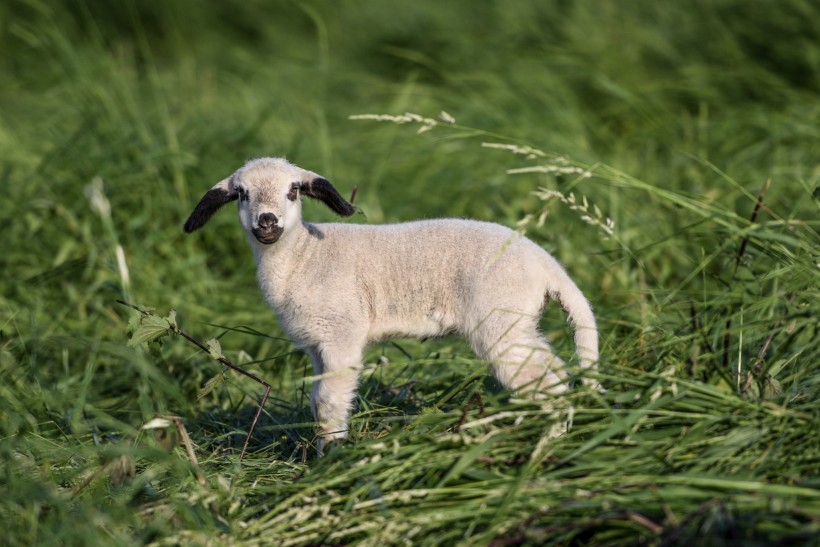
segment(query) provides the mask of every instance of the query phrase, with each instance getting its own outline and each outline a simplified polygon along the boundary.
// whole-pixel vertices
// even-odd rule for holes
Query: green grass
[[[267,544],[716,545],[811,543],[820,532],[818,368],[820,115],[820,12],[814,2],[580,3],[548,2],[243,2],[47,2],[16,0],[0,7],[0,234],[0,515],[3,545]],[[318,461],[308,403],[311,373],[307,357],[294,349],[259,296],[250,253],[232,213],[219,213],[204,231],[186,237],[180,226],[202,193],[249,157],[278,154],[326,176],[346,195],[357,185],[358,222],[380,223],[443,216],[471,217],[517,226],[561,260],[594,304],[603,340],[600,378],[608,393],[572,392],[573,428],[561,439],[546,438],[567,413],[509,398],[460,340],[399,341],[370,348],[349,441]],[[222,367],[179,337],[165,337],[160,344],[128,346],[129,311],[117,299],[176,313],[179,327],[202,341],[217,337],[226,356],[271,383],[272,394],[243,463],[237,458],[263,389],[236,373],[202,398],[199,391]],[[434,118],[443,110],[457,119],[417,135],[419,125],[349,119],[354,114],[402,114],[407,111]],[[542,325],[562,356],[574,351],[563,314],[550,308]],[[141,429],[156,415],[179,416],[194,447],[193,463],[175,428]],[[544,155],[518,154],[483,143],[528,146]],[[333,218],[322,206],[305,205],[311,221]],[[550,172],[555,166],[579,168],[592,176]]]

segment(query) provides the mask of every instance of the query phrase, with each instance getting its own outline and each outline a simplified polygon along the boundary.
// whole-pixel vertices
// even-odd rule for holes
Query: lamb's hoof
[[[341,446],[344,438],[331,438],[319,437],[316,444],[317,448],[317,456],[320,458],[330,451],[337,447]]]

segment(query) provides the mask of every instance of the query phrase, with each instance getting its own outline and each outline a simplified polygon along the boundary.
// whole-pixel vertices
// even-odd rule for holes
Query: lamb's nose
[[[258,222],[259,229],[268,230],[275,226],[277,222],[277,218],[274,214],[270,213],[265,213],[261,215],[260,214]]]

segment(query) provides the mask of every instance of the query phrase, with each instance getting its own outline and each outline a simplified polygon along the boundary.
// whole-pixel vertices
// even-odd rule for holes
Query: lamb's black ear
[[[303,195],[322,201],[334,212],[341,216],[350,216],[354,214],[355,208],[341,196],[328,180],[321,177],[317,177],[305,182],[300,185],[300,190]]]
[[[184,232],[190,233],[198,229],[204,225],[218,209],[227,203],[238,198],[238,194],[230,189],[230,177],[221,181],[212,187],[202,198],[184,224]]]

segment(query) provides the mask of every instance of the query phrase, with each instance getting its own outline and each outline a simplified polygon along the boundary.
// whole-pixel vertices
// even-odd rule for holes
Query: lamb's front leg
[[[313,363],[314,374],[323,376],[313,384],[311,400],[311,409],[315,420],[318,424],[318,435],[317,450],[321,457],[328,442],[343,440],[348,432],[348,419],[356,394],[364,345],[347,342],[321,345],[323,346],[308,351]]]

